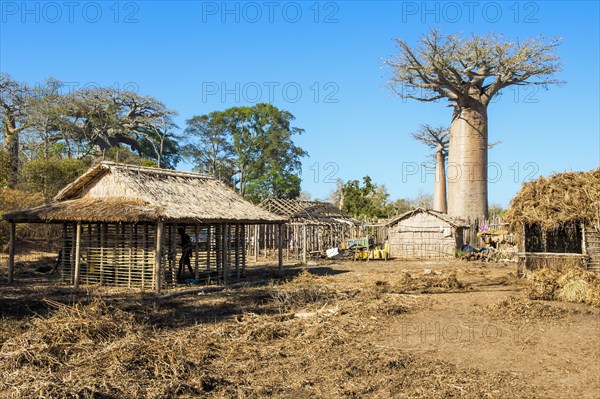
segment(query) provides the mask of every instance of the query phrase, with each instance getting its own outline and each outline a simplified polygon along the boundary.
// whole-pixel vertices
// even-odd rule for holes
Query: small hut
[[[287,223],[284,227],[284,245],[287,249],[288,256],[293,255],[298,259],[302,258],[305,263],[308,256],[322,253],[325,249],[338,246],[342,242],[357,235],[356,228],[360,223],[332,204],[327,202],[269,198],[263,201],[259,206],[268,211],[281,216],[287,219]],[[269,242],[269,233],[263,234],[258,230],[256,237],[256,244],[258,248],[265,240]]]
[[[521,189],[513,199],[507,212],[505,218],[514,234],[519,237],[518,241],[521,264],[531,270],[542,267],[551,267],[560,268],[568,264],[583,266],[588,269],[600,272],[600,167],[588,172],[568,172],[556,174],[547,178],[541,177],[534,181],[523,184]]]
[[[417,208],[391,219],[387,224],[388,230],[388,238],[390,246],[390,256],[397,258],[412,259],[440,259],[454,256],[454,249],[462,247],[464,230],[470,228],[462,220],[453,219],[442,213],[421,208]]]
[[[197,280],[203,277],[224,281],[244,276],[246,261],[246,225],[251,224],[269,224],[281,226],[286,219],[269,212],[246,201],[223,183],[211,176],[194,173],[103,162],[88,171],[57,194],[52,203],[35,208],[6,214],[2,217],[12,224],[9,257],[9,283],[13,278],[14,267],[15,223],[54,223],[62,225],[62,243],[59,258],[59,269],[65,282],[78,286],[80,282],[153,289],[157,292],[163,287],[176,282],[179,240],[178,229],[182,228],[190,237],[193,247],[191,262]]]

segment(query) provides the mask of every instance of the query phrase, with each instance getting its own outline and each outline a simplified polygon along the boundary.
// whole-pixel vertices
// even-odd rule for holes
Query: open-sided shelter
[[[284,227],[284,245],[288,250],[288,254],[295,253],[297,259],[301,255],[304,262],[310,253],[320,253],[325,249],[337,246],[343,241],[357,236],[356,227],[360,225],[358,221],[348,215],[332,204],[327,202],[286,199],[268,198],[259,205],[264,209],[286,218],[287,223]],[[256,237],[257,247],[261,246],[259,242],[261,235],[259,231]]]
[[[57,223],[63,225],[62,246],[60,253],[60,270],[64,280],[78,287],[80,282],[132,287],[151,288],[158,292],[164,286],[175,282],[178,265],[178,228],[183,227],[192,240],[194,248],[191,259],[196,278],[209,277],[225,281],[243,276],[245,269],[246,225],[251,224],[266,224],[281,225],[286,219],[249,203],[222,182],[211,176],[194,173],[102,162],[88,171],[57,194],[51,203],[35,208],[6,214],[2,217],[11,223],[9,253],[9,282],[13,279],[14,265],[15,223]]]
[[[409,259],[434,259],[454,256],[454,249],[462,247],[464,230],[470,228],[463,221],[451,218],[442,213],[421,208],[417,208],[393,218],[387,223],[391,257]]]
[[[513,199],[507,212],[505,218],[514,234],[520,238],[518,242],[521,260],[526,268],[533,269],[546,266],[560,268],[568,263],[583,266],[588,269],[600,272],[600,167],[588,172],[570,172],[560,173],[547,177],[541,177],[531,182],[524,183],[521,189]]]

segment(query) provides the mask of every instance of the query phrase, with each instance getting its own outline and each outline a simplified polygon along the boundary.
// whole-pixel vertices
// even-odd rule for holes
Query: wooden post
[[[16,230],[16,226],[15,222],[11,221],[10,223],[9,242],[9,246],[8,269],[8,284],[12,284],[14,280],[14,258],[15,252]]]
[[[286,244],[287,250],[286,255],[286,259],[289,263],[291,246],[290,239],[290,225],[288,224],[286,224],[285,233]]]
[[[235,228],[235,262],[236,278],[239,280],[241,276],[240,259],[240,251],[241,247],[240,242],[240,225],[236,223]]]
[[[156,242],[155,249],[154,275],[155,294],[158,295],[160,294],[161,286],[161,271],[162,267],[163,235],[164,226],[162,221],[158,220],[156,226],[156,233],[155,238]]]
[[[229,263],[228,232],[228,224],[224,223],[222,227],[222,270],[224,286],[228,284]]]
[[[242,258],[241,261],[241,265],[242,275],[246,274],[245,273],[246,263],[246,225],[242,223],[241,228],[242,252],[241,254]]]
[[[144,223],[143,227],[143,231],[142,254],[142,266],[143,264],[141,277],[142,289],[143,291],[145,288],[145,280],[147,272],[146,272],[148,267],[147,250],[148,225]]]
[[[282,224],[278,224],[278,265],[279,271],[282,271],[283,267],[283,255],[282,230]]]
[[[200,231],[199,226],[196,222],[195,227],[195,243],[194,247],[195,255],[195,275],[194,277],[197,282],[199,278],[199,241]]]
[[[254,240],[254,261],[255,263],[258,262],[259,250],[259,225],[257,224],[255,225]]]
[[[209,279],[210,277],[210,273],[211,255],[212,235],[212,227],[209,223],[209,225],[207,225],[207,235],[206,252],[207,252],[206,256],[207,258],[206,269],[209,273]]]
[[[80,277],[80,255],[81,247],[80,249],[81,239],[81,222],[77,222],[76,227],[76,231],[75,254],[75,267],[74,282],[74,286],[75,290],[79,289]]]
[[[302,256],[303,264],[306,264],[307,262],[307,233],[306,229],[307,229],[306,223],[304,224],[303,225],[303,230],[302,249],[303,253]]]

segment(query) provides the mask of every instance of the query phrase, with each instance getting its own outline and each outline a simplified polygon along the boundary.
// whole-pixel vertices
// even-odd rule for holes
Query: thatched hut
[[[202,277],[224,280],[241,277],[245,270],[246,225],[251,224],[272,224],[281,226],[285,219],[249,203],[222,182],[210,176],[193,173],[104,162],[92,168],[57,194],[51,203],[35,208],[6,214],[2,217],[12,224],[9,258],[9,281],[12,281],[14,267],[15,223],[55,223],[63,225],[62,244],[59,269],[64,280],[77,286],[80,282],[132,287],[152,288],[158,292],[164,286],[176,281],[178,245],[178,228],[183,228],[191,239],[194,248],[191,258],[196,280]]]
[[[284,226],[284,246],[288,249],[287,253],[295,255],[296,259],[302,258],[305,263],[308,255],[320,253],[325,249],[338,246],[343,241],[356,236],[356,227],[360,225],[358,221],[348,215],[332,204],[327,202],[269,198],[263,201],[259,206],[268,211],[286,218],[288,223]],[[256,248],[269,241],[269,234],[268,230],[262,234],[259,230],[256,235]]]
[[[534,181],[523,184],[521,189],[513,199],[504,219],[510,223],[510,228],[518,238],[520,257],[525,267],[532,269],[548,266],[560,268],[568,263],[575,264],[600,272],[600,167],[588,172],[568,172],[556,174],[547,178],[541,177]]]
[[[390,248],[390,256],[397,258],[412,259],[440,259],[454,256],[454,249],[463,245],[464,230],[470,227],[461,220],[450,218],[445,214],[431,210],[419,208],[393,218],[387,223]]]

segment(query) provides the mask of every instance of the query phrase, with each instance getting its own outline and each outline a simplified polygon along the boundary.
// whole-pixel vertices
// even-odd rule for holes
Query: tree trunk
[[[442,146],[438,145],[436,152],[436,160],[435,179],[433,199],[433,210],[438,212],[447,213],[446,188],[445,161],[445,157],[444,155]]]
[[[14,121],[9,121],[10,125],[6,126],[5,135],[5,141],[4,145],[7,156],[7,186],[10,188],[15,188],[18,182],[19,162],[19,135],[18,128],[15,126]]]
[[[453,117],[450,134],[448,165],[448,215],[455,217],[468,218],[487,217],[488,213],[487,179],[488,147],[488,127],[487,110],[485,106],[479,102],[471,99],[467,104],[456,108]]]

